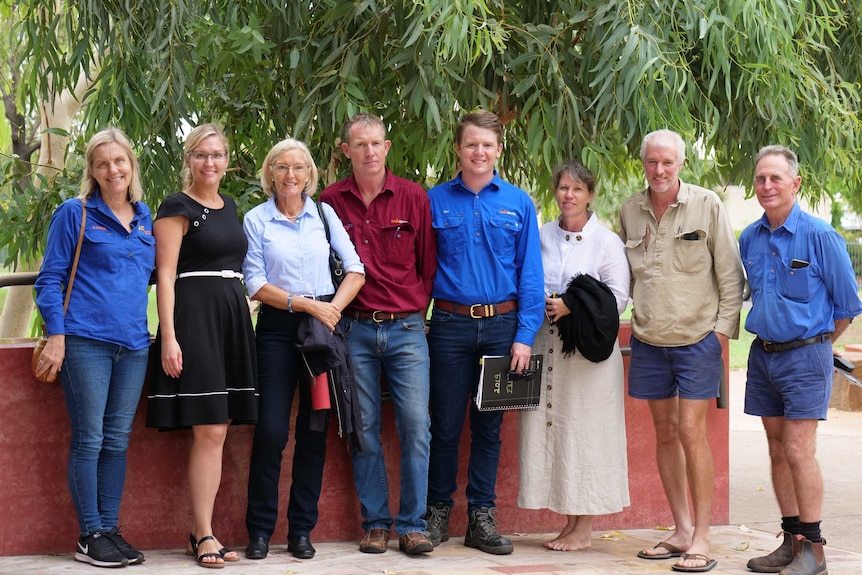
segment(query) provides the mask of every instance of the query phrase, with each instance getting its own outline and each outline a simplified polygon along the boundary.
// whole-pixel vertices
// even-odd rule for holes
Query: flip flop
[[[672,570],[680,572],[695,573],[700,573],[709,571],[715,567],[717,563],[716,560],[702,554],[692,554],[684,553],[680,556],[682,561],[689,560],[697,560],[704,561],[706,565],[695,567],[689,567],[676,564],[672,565]]]
[[[658,542],[652,549],[664,548],[668,551],[667,553],[653,554],[648,554],[643,551],[638,551],[638,557],[643,559],[654,560],[661,560],[679,557],[683,555],[684,551],[671,544],[664,542]]]

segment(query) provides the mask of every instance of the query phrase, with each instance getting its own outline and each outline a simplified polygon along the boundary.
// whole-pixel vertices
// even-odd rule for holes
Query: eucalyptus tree
[[[799,151],[807,181],[825,184],[806,188],[814,195],[839,191],[858,204],[860,177],[859,83],[862,78],[862,14],[858,3],[841,0],[309,0],[166,0],[158,3],[135,0],[23,0],[26,12],[20,24],[27,55],[22,75],[34,101],[51,101],[74,86],[82,73],[94,82],[83,100],[69,151],[78,156],[87,135],[108,124],[123,128],[139,146],[148,201],[153,204],[178,188],[182,133],[187,125],[214,120],[222,123],[231,135],[233,169],[224,186],[244,207],[263,200],[255,181],[260,162],[271,145],[287,135],[307,141],[327,181],[347,172],[337,148],[343,122],[360,109],[381,114],[391,127],[393,144],[388,163],[394,169],[428,185],[451,176],[457,168],[453,147],[454,127],[463,112],[480,106],[497,112],[506,124],[505,148],[499,169],[531,192],[547,215],[554,212],[548,186],[550,172],[558,162],[576,156],[598,173],[601,209],[607,212],[641,185],[636,158],[641,137],[655,128],[671,127],[697,146],[689,167],[699,181],[709,184],[750,181],[754,151],[766,143],[783,143]],[[0,226],[0,234],[16,255],[35,256],[45,226],[26,232],[36,243],[16,241],[34,222],[20,218]],[[38,205],[53,205],[69,193],[80,166],[70,161],[71,171],[39,199]]]

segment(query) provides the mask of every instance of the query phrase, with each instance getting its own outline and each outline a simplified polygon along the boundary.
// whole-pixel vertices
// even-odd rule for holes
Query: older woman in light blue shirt
[[[326,431],[312,431],[309,426],[312,405],[302,357],[296,349],[298,326],[307,313],[335,331],[343,309],[350,303],[364,283],[364,268],[340,220],[327,204],[320,205],[329,224],[332,247],[342,257],[346,275],[337,291],[332,282],[329,265],[329,245],[317,205],[311,198],[317,187],[318,171],[306,144],[287,138],[275,145],[266,157],[260,174],[262,188],[270,200],[248,212],[243,221],[249,247],[243,266],[246,287],[251,298],[261,302],[256,331],[260,403],[258,424],[255,431],[251,458],[246,522],[250,541],[245,553],[249,559],[266,558],[278,515],[278,486],[282,455],[288,439],[291,409],[295,392],[299,388],[299,407],[295,425],[296,436],[288,517],[288,551],[298,558],[311,559],[315,553],[309,534],[316,524],[325,456]]]

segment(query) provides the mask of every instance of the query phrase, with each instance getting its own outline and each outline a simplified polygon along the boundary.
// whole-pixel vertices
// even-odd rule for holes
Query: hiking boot
[[[768,555],[755,558],[748,561],[747,566],[752,571],[764,573],[779,573],[781,570],[792,562],[795,555],[795,541],[791,533],[785,531],[783,532],[784,539],[782,544],[776,549]]]
[[[431,541],[433,547],[439,546],[441,542],[445,542],[449,540],[449,517],[451,509],[448,505],[441,503],[427,505],[424,518],[426,522],[425,536]]]
[[[410,532],[399,537],[399,549],[407,554],[413,555],[432,552],[434,548],[430,540],[421,532]]]
[[[77,550],[74,556],[75,560],[101,567],[125,567],[128,563],[128,559],[117,547],[115,543],[103,532],[96,531],[85,536],[81,535],[77,544]]]
[[[792,562],[780,571],[780,575],[827,575],[827,570],[825,556],[823,548],[824,542],[813,542],[805,538],[801,535],[794,535],[794,544],[796,552],[795,556]]]
[[[478,508],[470,512],[468,525],[464,542],[465,546],[479,549],[484,552],[497,555],[510,554],[513,550],[513,546],[510,540],[498,534],[497,529],[498,524],[495,516],[496,508]]]
[[[108,538],[115,544],[118,549],[128,560],[128,565],[140,564],[144,562],[145,558],[143,554],[128,543],[121,535],[119,525],[107,532],[103,532],[103,536]]]

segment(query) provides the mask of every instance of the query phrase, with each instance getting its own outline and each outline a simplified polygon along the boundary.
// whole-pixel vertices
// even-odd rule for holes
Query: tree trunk
[[[93,82],[89,79],[96,76],[92,73],[89,78],[82,73],[73,92],[65,91],[53,105],[49,102],[43,103],[41,111],[41,128],[42,132],[38,166],[36,172],[45,176],[49,186],[53,179],[65,166],[65,153],[69,138],[45,132],[50,128],[59,128],[69,132],[73,118],[83,105],[83,97]],[[35,307],[32,286],[17,286],[8,288],[7,298],[0,317],[0,338],[14,338],[27,337],[32,315]],[[20,265],[18,271],[29,271]]]

